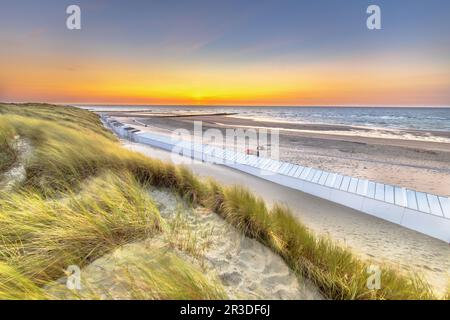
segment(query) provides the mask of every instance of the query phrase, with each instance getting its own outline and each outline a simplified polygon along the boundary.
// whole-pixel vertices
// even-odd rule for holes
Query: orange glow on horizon
[[[6,60],[2,58],[0,80],[0,100],[19,101],[37,101],[67,103],[126,104],[162,104],[213,105],[377,105],[443,105],[443,101],[449,101],[449,94],[442,96],[450,84],[448,73],[442,72],[441,66],[432,64],[422,65],[418,64],[412,69],[408,63],[398,63],[399,59],[386,59],[368,63],[364,60],[358,61],[353,58],[320,64],[260,63],[225,65],[204,63],[186,64],[160,61],[156,62],[127,62],[111,59],[84,59],[74,64],[69,57],[54,54],[45,56],[12,55]]]

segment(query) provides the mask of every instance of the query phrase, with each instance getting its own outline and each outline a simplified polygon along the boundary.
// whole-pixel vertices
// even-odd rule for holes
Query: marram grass
[[[0,105],[0,121],[11,134],[26,138],[33,143],[33,156],[26,164],[26,178],[14,193],[0,195],[0,235],[2,242],[0,249],[0,262],[29,280],[23,282],[25,291],[30,283],[41,286],[43,282],[60,277],[62,266],[74,263],[84,265],[124,243],[134,241],[161,231],[161,219],[150,198],[146,196],[146,185],[169,188],[195,205],[201,205],[217,213],[247,236],[255,238],[281,256],[294,271],[314,282],[325,297],[332,299],[436,299],[429,285],[416,275],[402,273],[387,266],[382,267],[381,290],[368,290],[366,285],[368,263],[357,258],[349,251],[335,244],[329,239],[317,237],[295,218],[287,207],[276,206],[271,209],[260,199],[241,187],[223,187],[213,181],[202,181],[187,169],[147,158],[122,148],[111,134],[103,128],[97,116],[87,111],[68,107],[41,105]],[[150,270],[148,280],[169,276],[176,270],[167,270],[167,274],[161,275],[158,270]],[[180,282],[180,287],[187,292],[193,288]],[[29,292],[39,297],[39,291],[30,286]]]
[[[158,176],[146,174],[144,178],[131,174],[129,168],[136,170],[146,166],[146,159],[125,151],[117,145],[113,136],[102,127],[97,117],[91,113],[70,107],[70,113],[76,111],[72,117],[84,117],[88,119],[81,128],[74,128],[77,119],[68,122],[59,116],[66,113],[66,107],[56,110],[57,117],[52,118],[50,108],[46,105],[41,113],[41,106],[7,106],[8,113],[0,117],[0,133],[9,138],[17,136],[32,141],[33,154],[26,164],[26,178],[14,192],[0,192],[0,294],[1,299],[54,299],[42,287],[63,276],[67,266],[74,264],[81,267],[127,243],[149,238],[162,231],[162,220],[156,207],[149,195],[147,182],[170,184],[170,180],[159,168],[169,174],[183,176],[182,170],[176,173],[157,162],[153,163],[152,172],[157,172]],[[190,264],[171,256],[172,267],[152,270],[148,268],[143,269],[148,277],[139,280],[139,286],[130,284],[130,291],[135,297],[152,298],[217,299],[226,297],[219,285],[206,278]],[[142,286],[155,286],[152,292],[142,292]],[[93,294],[83,298],[99,298]],[[187,198],[194,200],[187,191]],[[0,113],[6,109],[0,105]]]
[[[228,221],[249,236],[254,237],[277,253],[298,273],[313,281],[326,297],[334,299],[432,299],[436,298],[428,284],[417,275],[403,275],[386,266],[381,269],[381,288],[377,290],[371,290],[367,289],[368,268],[369,264],[358,259],[349,251],[335,244],[330,239],[317,237],[295,218],[287,207],[276,205],[270,210],[265,206],[262,200],[254,196],[246,189],[238,186],[223,188],[212,182],[211,189],[211,198],[206,201]]]
[[[14,144],[15,136],[15,132],[13,128],[8,124],[4,121],[0,121],[0,175],[7,170],[14,164],[17,159],[17,152]]]
[[[0,195],[0,236],[3,240],[0,244],[0,259],[6,262],[37,283],[54,279],[63,276],[63,271],[67,266],[75,264],[81,266],[85,265],[115,248],[129,242],[150,237],[161,229],[161,219],[155,205],[143,188],[129,174],[124,173],[120,178],[109,173],[89,181],[78,194],[66,194],[56,199],[46,198],[41,194],[28,190],[6,195]]]
[[[4,262],[0,262],[0,300],[42,300],[50,298],[39,286],[28,278],[23,275],[18,271]]]
[[[225,299],[228,297],[217,279],[209,279],[205,277],[200,269],[193,266],[176,255],[172,253],[157,251],[151,261],[144,266],[134,266],[135,269],[122,278],[127,284],[127,288],[133,299],[144,300],[218,300]]]

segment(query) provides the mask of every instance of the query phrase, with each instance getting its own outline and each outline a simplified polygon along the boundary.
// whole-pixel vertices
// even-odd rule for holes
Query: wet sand
[[[148,125],[145,129],[164,134],[170,134],[173,130],[182,128],[193,132],[193,121],[202,121],[203,130],[214,128],[220,130],[225,134],[225,129],[250,128],[275,128],[280,129],[279,147],[279,156],[280,160],[351,176],[404,187],[419,191],[445,196],[450,196],[450,132],[427,132],[411,130],[388,130],[354,127],[339,125],[285,123],[236,118],[236,115],[211,114],[176,115],[139,113],[122,113],[111,114],[115,116],[120,115],[120,120],[138,127],[142,125]]]

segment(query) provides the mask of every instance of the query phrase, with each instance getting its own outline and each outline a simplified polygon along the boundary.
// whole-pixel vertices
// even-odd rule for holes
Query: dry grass
[[[5,263],[0,262],[0,300],[42,300],[50,298],[42,289],[28,278],[24,276],[18,271],[12,267]]]
[[[66,194],[63,198],[53,199],[45,198],[40,194],[28,190],[8,195],[2,195],[0,201],[0,236],[3,241],[0,245],[0,259],[37,283],[41,283],[61,277],[67,266],[74,264],[83,266],[119,246],[130,242],[149,237],[161,229],[161,220],[158,210],[143,188],[129,175],[124,173],[121,177],[109,174],[93,179],[77,194]]]
[[[144,267],[140,266],[135,266],[136,270],[128,273],[125,279],[128,284],[130,293],[134,299],[144,300],[148,299],[169,300],[213,300],[226,299],[227,297],[220,283],[217,279],[209,279],[205,277],[201,269],[195,267],[174,254],[163,252],[156,252],[153,260]]]

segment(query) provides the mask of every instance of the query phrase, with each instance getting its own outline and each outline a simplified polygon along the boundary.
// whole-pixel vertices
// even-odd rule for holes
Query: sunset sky
[[[313,1],[263,0],[157,0],[153,1],[93,0],[80,1],[50,0],[0,0],[0,101],[40,101],[61,103],[124,104],[241,105],[399,105],[450,106],[450,0],[388,0],[317,0]],[[66,7],[71,4],[79,4],[82,11],[82,30],[71,31],[66,28]],[[382,30],[370,31],[366,26],[368,4],[378,4],[382,11]]]

